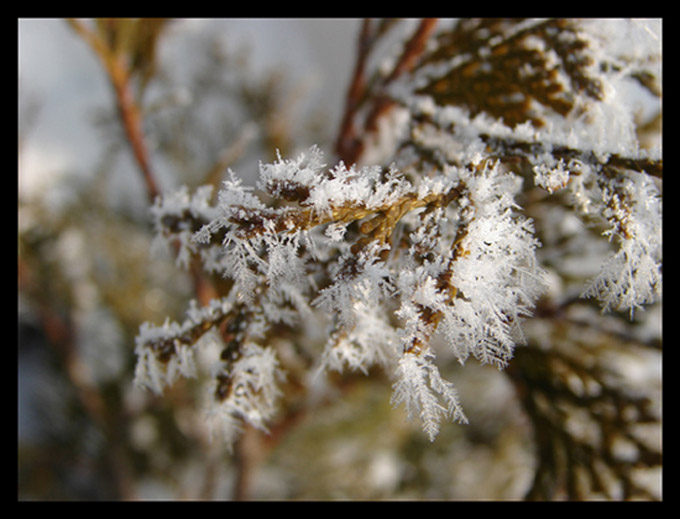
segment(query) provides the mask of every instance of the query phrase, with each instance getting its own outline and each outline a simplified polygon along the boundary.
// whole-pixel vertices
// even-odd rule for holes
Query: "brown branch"
[[[344,163],[351,164],[357,162],[363,152],[364,146],[363,140],[366,132],[372,132],[376,130],[378,121],[395,103],[381,93],[384,88],[399,77],[413,68],[419,57],[424,53],[426,43],[433,32],[437,22],[436,19],[429,18],[422,20],[414,34],[406,44],[403,52],[392,71],[383,82],[382,86],[375,91],[374,104],[363,126],[363,133],[359,135],[354,124],[354,119],[366,93],[365,67],[367,56],[373,41],[373,35],[370,30],[370,21],[366,20],[363,25],[359,41],[359,53],[353,77],[348,93],[346,107],[336,148],[339,157]]]
[[[498,159],[505,162],[550,153],[554,158],[566,161],[575,160],[582,163],[591,165],[606,173],[606,168],[612,168],[625,169],[663,179],[663,160],[659,159],[640,157],[628,157],[613,153],[601,158],[594,150],[573,148],[548,142],[526,141],[505,137],[500,137],[483,133],[478,136],[486,145],[490,158]],[[416,117],[421,123],[431,125],[442,131],[452,131],[452,127],[444,127],[431,117],[419,113]],[[413,143],[406,143],[402,146],[412,146],[423,157],[436,162],[436,158],[429,150],[419,147]]]
[[[411,70],[425,50],[426,43],[436,27],[437,19],[433,18],[427,18],[422,20],[418,28],[406,45],[403,53],[387,80],[387,84],[403,74]]]
[[[406,45],[403,53],[392,72],[385,82],[385,86],[410,70],[415,64],[418,58],[425,49],[425,43],[432,33],[436,25],[436,19],[424,19],[419,26],[419,27]],[[365,125],[365,130],[369,132],[375,132],[377,129],[378,120],[397,102],[382,95],[378,95],[372,111],[367,117]]]
[[[603,159],[599,158],[596,153],[590,150],[575,149],[559,145],[551,145],[540,142],[527,142],[513,139],[501,138],[485,135],[480,135],[481,139],[488,145],[492,156],[496,155],[500,158],[516,156],[521,157],[528,155],[535,155],[548,151],[556,158],[566,160],[574,159],[601,168],[607,166],[645,173],[659,178],[663,178],[663,161],[659,159],[627,157],[612,153]]]
[[[359,38],[358,47],[358,55],[352,79],[347,94],[345,110],[336,144],[336,152],[341,160],[347,163],[351,163],[357,152],[358,140],[356,136],[356,129],[354,123],[354,117],[358,108],[365,89],[366,82],[365,75],[365,67],[366,61],[373,39],[371,28],[371,21],[367,19],[363,21]]]
[[[158,185],[152,167],[143,131],[143,124],[141,110],[135,99],[132,86],[132,71],[133,63],[128,63],[126,57],[114,43],[109,43],[79,20],[73,19],[67,19],[68,23],[91,47],[103,66],[114,91],[118,111],[125,134],[141,173],[146,187],[147,196],[150,202],[154,203],[160,193]],[[190,273],[199,302],[204,306],[211,299],[217,296],[214,286],[204,278],[199,265],[193,262],[190,267]]]
[[[142,120],[139,108],[136,104],[132,92],[129,73],[122,60],[116,59],[111,64],[109,72],[110,79],[115,90],[119,113],[129,142],[144,179],[149,199],[152,203],[159,194],[158,188],[152,168],[142,129]]]
[[[146,187],[148,197],[152,203],[160,193],[151,165],[142,128],[142,119],[140,109],[136,102],[132,91],[131,76],[131,70],[124,56],[114,48],[110,47],[102,38],[79,20],[73,19],[68,19],[69,24],[91,47],[103,66],[114,91],[119,115],[128,141],[132,149],[133,154],[142,174]]]

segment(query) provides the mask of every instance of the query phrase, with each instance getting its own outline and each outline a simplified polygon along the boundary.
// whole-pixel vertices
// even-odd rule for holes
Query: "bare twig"
[[[363,151],[365,138],[376,131],[378,120],[396,103],[382,94],[385,88],[396,79],[413,68],[424,51],[426,43],[436,27],[437,19],[428,18],[422,20],[413,35],[406,44],[402,53],[391,72],[383,81],[382,87],[376,88],[376,93],[372,99],[373,105],[369,111],[361,131],[357,132],[354,121],[357,112],[361,104],[366,101],[364,94],[366,84],[365,67],[367,56],[371,48],[373,37],[370,27],[370,20],[364,21],[360,35],[358,56],[353,78],[350,84],[345,112],[336,148],[339,158],[349,165],[358,161]]]
[[[366,19],[363,22],[359,37],[358,50],[358,54],[353,75],[347,95],[346,105],[341,127],[336,145],[336,151],[340,159],[347,163],[351,163],[357,152],[358,140],[354,123],[354,118],[364,92],[366,83],[365,72],[366,59],[370,50],[373,39],[370,20]]]
[[[131,77],[131,70],[123,55],[115,48],[110,47],[103,39],[79,20],[73,19],[67,19],[71,26],[91,47],[100,60],[106,72],[114,91],[118,110],[125,133],[143,177],[149,199],[153,202],[159,194],[159,190],[152,168],[142,128],[142,122],[141,111],[135,100],[132,90]]]

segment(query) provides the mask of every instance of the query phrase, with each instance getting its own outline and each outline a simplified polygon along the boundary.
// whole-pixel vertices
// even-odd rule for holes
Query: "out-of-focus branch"
[[[406,45],[403,53],[387,80],[388,83],[393,80],[412,69],[420,56],[424,52],[426,43],[436,26],[437,19],[431,18],[427,18],[422,20],[418,28]]]
[[[336,152],[341,160],[351,164],[351,158],[356,155],[357,140],[354,122],[354,116],[360,104],[361,98],[365,90],[366,79],[365,76],[365,66],[367,57],[371,47],[371,43],[373,39],[370,20],[367,19],[363,21],[358,44],[358,54],[353,75],[347,95],[345,110],[338,138],[336,144]]]
[[[159,194],[158,186],[152,168],[142,128],[142,122],[141,111],[133,96],[131,66],[126,57],[115,44],[109,44],[103,37],[86,26],[82,21],[74,19],[67,19],[70,25],[91,47],[103,65],[114,91],[118,110],[125,133],[143,177],[149,199],[153,202]]]
[[[402,75],[412,69],[424,51],[426,43],[434,30],[437,23],[436,19],[429,18],[422,20],[413,35],[405,45],[402,53],[389,75],[384,79],[382,88],[372,89],[378,94],[372,99],[373,105],[368,114],[361,130],[357,130],[355,123],[355,118],[360,107],[366,100],[365,96],[366,84],[366,62],[376,36],[371,24],[371,20],[365,20],[360,33],[357,60],[347,96],[345,111],[336,145],[336,152],[341,160],[348,164],[355,163],[361,156],[364,145],[363,140],[367,133],[373,133],[377,128],[377,123],[381,116],[387,112],[394,102],[380,95],[381,90]]]
[[[130,462],[118,431],[121,426],[112,420],[100,389],[93,381],[89,371],[79,355],[75,341],[75,330],[70,314],[64,315],[38,296],[37,312],[47,341],[52,347],[75,394],[77,399],[86,415],[102,432],[108,439],[110,448],[107,456],[108,468],[115,484],[119,499],[127,500],[135,499],[136,495],[132,481]],[[40,282],[33,274],[25,261],[19,260],[19,291],[27,293],[38,293]]]
[[[155,38],[159,33],[159,24],[163,21],[147,20],[154,26],[146,32],[139,28],[137,46],[126,49],[122,37],[108,37],[106,32],[92,30],[80,20],[68,19],[69,24],[91,47],[101,62],[113,88],[120,118],[124,131],[144,180],[148,198],[152,204],[160,194],[159,188],[152,167],[143,131],[142,112],[134,94],[132,81],[134,73],[141,73],[143,85],[149,80],[148,61],[152,59],[153,47],[147,40]],[[205,304],[217,295],[211,284],[205,280],[198,265],[191,265],[190,272],[198,300],[201,304]],[[105,27],[114,27],[102,21]],[[143,57],[146,53],[152,55]]]

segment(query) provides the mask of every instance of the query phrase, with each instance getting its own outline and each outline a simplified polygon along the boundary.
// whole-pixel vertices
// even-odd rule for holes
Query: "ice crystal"
[[[601,301],[604,309],[629,309],[632,317],[635,309],[652,302],[660,296],[662,283],[661,266],[662,253],[661,204],[656,188],[646,176],[638,175],[628,175],[623,177],[618,189],[603,189],[604,216],[611,226],[604,234],[619,242],[618,250],[607,259],[600,272],[591,282],[584,295],[596,297]]]
[[[606,223],[606,234],[618,248],[584,292],[601,300],[604,309],[635,309],[661,294],[661,200],[654,177],[661,177],[662,163],[658,152],[640,150],[636,134],[636,109],[625,94],[636,83],[656,96],[654,44],[638,47],[638,55],[592,24],[569,20],[466,20],[444,24],[434,33],[430,21],[391,35],[391,45],[403,46],[402,58],[395,58],[393,46],[375,46],[373,81],[357,85],[377,89],[355,99],[344,125],[343,155],[331,167],[318,146],[296,156],[260,164],[256,188],[247,188],[231,171],[213,203],[207,187],[191,195],[184,189],[157,202],[153,212],[160,235],[177,244],[182,266],[197,257],[206,272],[218,274],[227,285],[218,305],[194,312],[183,324],[143,325],[137,340],[137,381],[159,392],[179,376],[193,376],[192,345],[210,329],[220,329],[222,355],[213,390],[214,411],[232,440],[244,421],[262,430],[274,415],[283,368],[271,343],[281,327],[294,334],[297,345],[308,344],[310,323],[328,330],[324,339],[312,338],[320,371],[382,367],[393,379],[393,403],[420,417],[428,437],[434,440],[443,418],[467,422],[455,388],[439,373],[437,344],[443,344],[462,363],[471,358],[503,368],[510,362],[516,345],[522,341],[521,325],[544,290],[544,269],[537,263],[534,224],[520,206],[520,199],[533,187],[567,198],[575,213],[590,223]]]

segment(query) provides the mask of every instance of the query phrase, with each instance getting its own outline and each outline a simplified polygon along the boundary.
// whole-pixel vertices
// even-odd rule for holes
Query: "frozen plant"
[[[193,376],[199,339],[211,331],[222,353],[213,375],[212,410],[228,441],[234,441],[244,422],[263,430],[276,416],[288,376],[275,339],[285,335],[308,363],[310,371],[383,369],[393,380],[393,401],[420,418],[427,436],[433,441],[443,419],[468,422],[454,383],[443,378],[437,363],[442,345],[463,364],[470,357],[505,369],[523,338],[522,326],[546,288],[545,268],[539,264],[535,220],[522,209],[529,192],[567,199],[570,210],[591,228],[599,228],[615,249],[582,293],[600,300],[604,309],[632,311],[661,297],[661,192],[662,161],[660,151],[640,147],[640,122],[646,101],[660,100],[661,48],[659,37],[643,21],[485,20],[366,22],[360,35],[359,56],[334,159],[315,146],[294,156],[260,164],[257,184],[249,188],[231,171],[214,198],[209,188],[157,198],[153,213],[159,236],[177,248],[179,264],[199,264],[205,273],[220,279],[219,299],[202,309],[192,305],[185,322],[142,326],[137,339],[137,382],[158,392],[181,376]],[[320,344],[318,327],[328,330]]]

